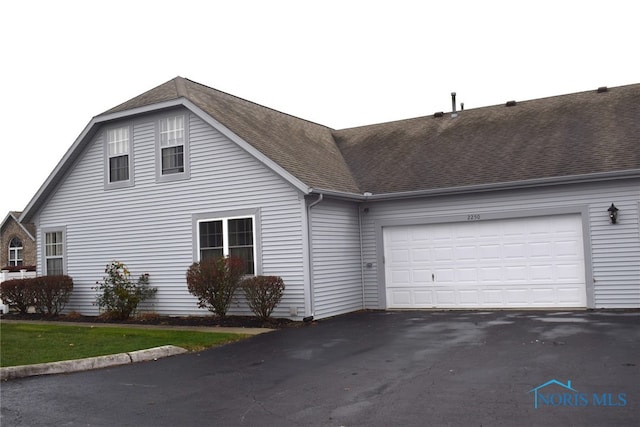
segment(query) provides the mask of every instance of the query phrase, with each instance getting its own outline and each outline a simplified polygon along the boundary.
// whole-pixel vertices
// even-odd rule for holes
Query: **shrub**
[[[33,304],[38,313],[50,315],[56,315],[60,313],[69,300],[73,289],[73,282],[72,278],[66,275],[60,275],[56,276],[42,276],[29,279],[34,299]]]
[[[20,313],[26,314],[30,306],[34,306],[34,297],[33,286],[31,286],[31,278],[26,278],[24,279],[11,279],[0,283],[0,299],[7,305],[16,307]]]
[[[281,277],[273,276],[258,276],[249,278],[242,282],[242,288],[246,296],[248,305],[255,315],[263,321],[268,319],[273,311],[279,303],[283,295],[285,287],[284,283]]]
[[[149,287],[149,275],[145,274],[141,275],[136,283],[132,282],[130,274],[125,264],[118,261],[114,261],[106,265],[105,272],[106,274],[102,282],[97,282],[95,288],[99,293],[94,304],[100,307],[104,312],[105,317],[118,320],[127,319],[136,312],[138,305],[142,302],[155,296],[157,289]]]
[[[231,256],[206,259],[192,264],[187,271],[187,283],[189,292],[198,298],[198,307],[205,308],[221,317],[225,317],[234,295],[239,286],[244,273],[244,261],[238,257]]]

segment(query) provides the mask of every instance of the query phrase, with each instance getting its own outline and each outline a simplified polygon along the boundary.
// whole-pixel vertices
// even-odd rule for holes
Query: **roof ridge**
[[[177,76],[174,80],[175,86],[178,97],[183,97],[188,98],[188,91],[186,85],[185,79],[181,76]]]

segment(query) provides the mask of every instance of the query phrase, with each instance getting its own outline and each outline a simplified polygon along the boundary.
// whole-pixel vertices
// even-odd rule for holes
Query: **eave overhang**
[[[85,147],[103,124],[126,118],[138,116],[177,107],[184,107],[213,127],[290,184],[304,195],[309,194],[311,189],[304,183],[218,121],[205,112],[192,102],[184,97],[123,111],[96,116],[89,122],[28,204],[20,217],[20,221],[28,221],[44,203],[51,193],[63,179],[66,172],[78,158]]]

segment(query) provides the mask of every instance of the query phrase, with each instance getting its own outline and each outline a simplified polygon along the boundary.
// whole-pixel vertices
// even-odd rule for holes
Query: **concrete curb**
[[[0,368],[0,381],[33,376],[66,373],[90,370],[146,361],[151,361],[170,356],[186,353],[188,351],[180,347],[169,345],[154,348],[124,353],[73,360],[28,365],[5,367]]]

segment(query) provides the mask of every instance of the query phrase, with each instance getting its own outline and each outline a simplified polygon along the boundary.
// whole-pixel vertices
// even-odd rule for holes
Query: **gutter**
[[[640,178],[640,168],[620,171],[595,173],[580,175],[573,175],[561,177],[550,177],[519,181],[513,181],[497,183],[471,185],[456,187],[450,187],[392,193],[386,193],[374,194],[366,192],[362,194],[321,189],[310,189],[310,193],[322,194],[344,200],[359,201],[370,201],[393,200],[421,197],[431,197],[449,195],[505,190],[561,185],[608,181],[613,180],[636,178]]]

